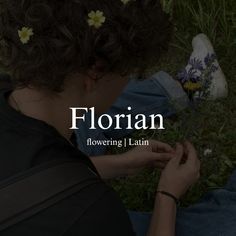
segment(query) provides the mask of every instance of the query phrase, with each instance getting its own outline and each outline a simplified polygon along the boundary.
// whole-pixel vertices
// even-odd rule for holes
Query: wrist
[[[171,209],[176,210],[177,208],[177,206],[174,200],[166,196],[159,194],[156,195],[155,204],[155,210],[156,208],[159,212],[161,209],[165,209],[165,211],[169,211]]]
[[[181,195],[182,197],[181,190],[181,189],[172,185],[169,180],[168,182],[164,184],[160,182],[159,183],[157,189],[157,191],[164,191],[169,193],[173,195],[178,199],[180,199]]]
[[[157,190],[156,193],[156,197],[161,199],[165,199],[169,201],[173,201],[171,202],[174,203],[178,206],[180,203],[179,198],[178,198],[173,194],[170,192],[159,190]]]

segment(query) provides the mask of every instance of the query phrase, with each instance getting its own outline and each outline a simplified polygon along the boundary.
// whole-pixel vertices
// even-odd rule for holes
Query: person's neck
[[[11,106],[23,114],[30,117],[43,121],[52,126],[63,136],[68,140],[70,140],[73,131],[69,129],[71,126],[71,120],[70,107],[75,105],[78,101],[77,95],[73,95],[74,93],[66,91],[59,94],[56,93],[54,94],[47,92],[34,89],[26,88],[21,89],[17,89],[13,91],[9,98],[9,102]]]

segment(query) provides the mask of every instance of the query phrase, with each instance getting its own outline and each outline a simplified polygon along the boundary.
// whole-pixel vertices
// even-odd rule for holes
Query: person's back
[[[61,201],[47,209],[7,229],[0,234],[4,236],[7,235],[51,235],[109,235],[114,231],[113,235],[133,235],[132,228],[125,209],[112,189],[107,186],[98,176],[100,183],[90,186],[75,194]],[[55,160],[75,159],[84,164],[87,171],[97,172],[95,168],[88,158],[80,152],[65,139],[52,127],[41,121],[27,117],[17,112],[8,105],[7,98],[8,90],[2,90],[0,96],[0,139],[1,147],[0,170],[0,182],[37,165]],[[83,216],[78,218],[81,208],[90,201],[90,204]]]

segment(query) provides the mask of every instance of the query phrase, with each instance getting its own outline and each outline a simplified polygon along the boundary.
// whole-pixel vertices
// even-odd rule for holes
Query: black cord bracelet
[[[180,204],[180,202],[178,198],[177,198],[172,194],[168,192],[164,191],[156,191],[157,195],[159,193],[167,196],[171,198],[175,201],[176,205],[179,206]]]

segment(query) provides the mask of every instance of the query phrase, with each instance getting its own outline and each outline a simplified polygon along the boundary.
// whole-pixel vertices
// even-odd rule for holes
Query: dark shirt
[[[52,236],[57,235],[70,236],[74,235],[81,236],[130,236],[134,235],[130,221],[127,212],[119,198],[115,192],[101,180],[99,183],[86,188],[79,192],[65,199],[43,211],[15,225],[0,233],[1,236],[12,236],[16,235],[33,236]],[[59,134],[57,130],[43,122],[23,115],[18,112],[8,105],[7,98],[11,90],[0,90],[0,181],[22,172],[32,167],[51,160],[61,158],[75,158],[84,163],[91,169],[96,172],[96,170],[89,158],[82,153]],[[98,196],[94,204],[87,209],[83,216],[78,219],[77,213],[89,196]]]

